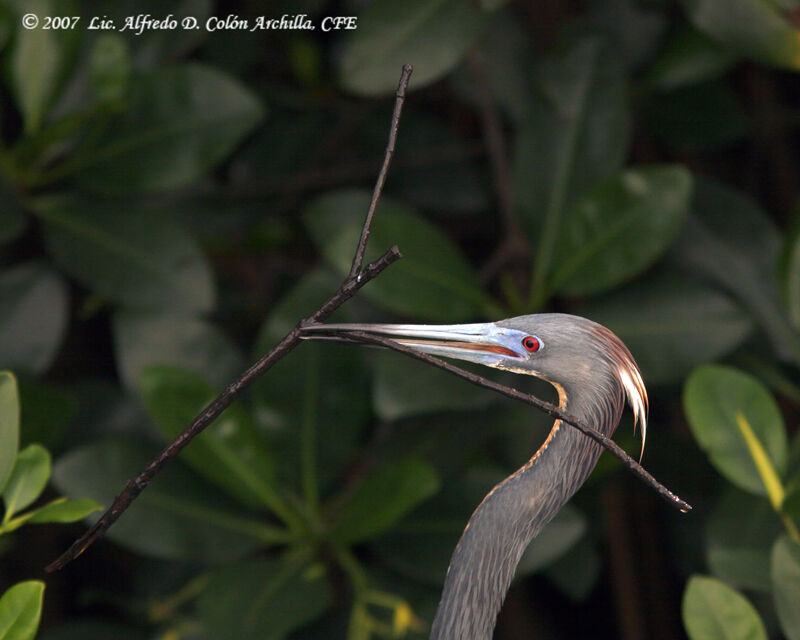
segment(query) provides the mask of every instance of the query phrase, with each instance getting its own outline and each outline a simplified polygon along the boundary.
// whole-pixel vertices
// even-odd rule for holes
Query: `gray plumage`
[[[627,399],[642,425],[643,444],[646,426],[647,394],[636,363],[627,348],[611,331],[587,319],[563,314],[536,314],[485,324],[436,326],[426,325],[332,325],[336,330],[351,329],[388,335],[405,345],[433,354],[456,358],[545,379],[557,388],[560,407],[609,436],[615,432]],[[498,613],[524,549],[587,479],[602,452],[602,447],[570,426],[556,421],[544,443],[527,463],[492,489],[473,513],[452,556],[440,602],[430,633],[431,640],[491,640]]]

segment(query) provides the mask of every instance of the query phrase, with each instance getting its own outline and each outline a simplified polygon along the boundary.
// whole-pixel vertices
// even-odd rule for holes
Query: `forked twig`
[[[326,332],[324,336],[334,336],[340,340],[382,346],[417,359],[444,370],[478,386],[484,387],[516,400],[524,402],[535,407],[557,419],[572,426],[601,445],[621,461],[630,471],[636,475],[668,502],[683,512],[689,512],[693,507],[673,493],[657,480],[612,440],[594,428],[556,406],[531,395],[506,386],[460,368],[434,356],[414,350],[391,339],[358,331],[339,332],[332,330]]]
[[[337,291],[311,315],[301,320],[276,346],[263,356],[232,383],[213,401],[166,447],[134,478],[128,481],[109,509],[57,559],[45,568],[49,572],[60,569],[83,553],[93,542],[102,537],[111,526],[147,486],[154,476],[194,438],[215,420],[243,391],[300,343],[306,327],[321,323],[367,283],[376,277],[389,265],[403,256],[395,245],[372,264],[362,267],[367,242],[376,207],[381,195],[393,153],[406,90],[412,70],[411,65],[405,65],[399,82],[384,161],[378,176],[350,272]],[[354,342],[379,345],[405,354],[447,371],[475,384],[527,403],[576,428],[602,445],[618,458],[631,470],[668,501],[683,511],[691,510],[691,506],[669,491],[609,438],[552,404],[466,371],[432,356],[411,350],[389,339],[358,332],[349,332],[341,338]]]
[[[376,261],[362,268],[366,245],[378,200],[380,199],[394,148],[405,95],[412,69],[411,65],[404,65],[398,86],[386,152],[362,231],[361,236],[350,273],[336,292],[311,315],[301,320],[280,342],[229,385],[175,439],[147,464],[143,471],[127,482],[123,490],[97,522],[78,539],[57,559],[44,569],[49,572],[60,569],[83,553],[88,547],[105,533],[147,486],[156,474],[171,460],[176,457],[185,446],[215,420],[243,391],[300,343],[302,326],[322,322],[367,283],[373,279],[392,263],[402,257],[398,248],[394,246]]]

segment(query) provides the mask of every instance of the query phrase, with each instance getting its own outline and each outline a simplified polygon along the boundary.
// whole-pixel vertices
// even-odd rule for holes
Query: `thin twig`
[[[367,283],[373,279],[392,263],[402,257],[398,248],[394,246],[374,262],[362,268],[364,252],[376,204],[380,197],[393,150],[399,123],[402,105],[412,68],[406,64],[402,73],[390,129],[389,143],[381,172],[378,178],[370,209],[365,220],[352,271],[336,292],[311,315],[303,319],[274,347],[233,382],[214,400],[166,447],[134,478],[128,481],[109,509],[78,539],[57,559],[44,569],[49,572],[60,569],[83,553],[90,545],[102,536],[147,486],[156,474],[184,448],[190,441],[214,421],[243,391],[300,343],[303,326],[323,321]]]
[[[385,347],[417,359],[444,370],[478,386],[490,389],[510,398],[524,402],[535,407],[557,419],[574,427],[600,444],[622,462],[625,466],[659,494],[663,498],[677,508],[684,512],[690,511],[693,507],[674,494],[659,482],[612,440],[594,428],[556,406],[541,400],[535,396],[514,389],[467,371],[438,358],[412,349],[390,339],[358,331],[339,332],[331,330],[324,335],[335,337],[343,341],[357,342]],[[305,336],[310,337],[320,335],[316,333]]]
[[[481,278],[488,281],[508,262],[528,257],[529,246],[521,225],[514,211],[513,193],[514,192],[506,145],[502,129],[501,119],[492,96],[492,86],[482,57],[478,50],[469,55],[469,68],[474,81],[481,120],[482,129],[489,160],[500,216],[503,222],[503,239],[481,271]],[[517,284],[521,290],[527,283],[519,281],[526,277],[520,272],[517,276]]]
[[[377,178],[369,208],[356,251],[350,272],[349,277],[356,277],[361,268],[374,214],[384,186],[389,166],[393,157],[399,124],[409,79],[412,69],[411,65],[406,64],[403,68],[400,81],[397,88],[393,115],[382,167]]]

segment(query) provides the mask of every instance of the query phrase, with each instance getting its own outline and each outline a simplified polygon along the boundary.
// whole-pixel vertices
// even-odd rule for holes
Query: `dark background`
[[[750,599],[771,638],[800,636],[777,602],[800,594],[798,583],[775,576],[773,543],[797,522],[800,448],[796,427],[800,354],[800,255],[797,228],[800,36],[797,4],[790,0],[543,2],[432,0],[365,2],[0,2],[0,365],[20,381],[22,446],[38,441],[53,454],[53,480],[42,499],[91,497],[106,505],[132,475],[220,389],[333,292],[346,272],[384,150],[401,65],[415,65],[395,153],[367,259],[397,244],[405,256],[334,316],[342,321],[477,322],[549,310],[586,315],[616,331],[636,356],[651,395],[646,468],[696,508],[686,516],[670,508],[607,454],[579,494],[531,548],[500,616],[496,638],[682,638],[692,610],[684,589],[693,573],[715,576]],[[255,386],[208,438],[188,449],[101,542],[63,572],[45,576],[41,570],[84,530],[84,524],[31,524],[1,538],[0,586],[45,579],[41,638],[325,638],[426,637],[450,553],[471,512],[491,485],[524,463],[548,434],[549,418],[397,356],[335,345],[302,345]],[[771,504],[731,417],[739,403],[763,442],[788,495],[782,516]],[[197,17],[198,30],[89,31],[94,15],[122,25],[127,15]],[[302,14],[316,29],[208,31],[207,18],[233,15],[249,25]],[[23,14],[81,17],[75,29],[22,29]],[[756,614],[727,592],[701,607],[743,625],[730,611]],[[628,411],[616,438],[634,457],[640,451]],[[325,16],[357,16],[357,30],[322,32]],[[533,381],[497,378],[555,401],[553,390]],[[726,381],[714,361],[750,374],[740,387]],[[287,527],[273,501],[285,506],[296,525],[288,536],[266,539]],[[769,388],[781,407],[777,418],[764,407]],[[723,636],[694,629],[691,638]],[[251,484],[235,470],[254,470]],[[696,396],[685,384],[694,370]]]

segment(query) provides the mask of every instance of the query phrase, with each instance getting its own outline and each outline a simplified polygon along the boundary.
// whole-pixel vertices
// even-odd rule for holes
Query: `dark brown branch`
[[[473,51],[469,58],[469,68],[474,81],[484,139],[488,155],[500,216],[503,222],[503,239],[481,271],[481,279],[488,280],[509,262],[528,257],[529,245],[519,221],[514,211],[513,195],[514,191],[505,140],[503,135],[501,119],[493,99],[491,82],[486,70],[483,58],[478,51]],[[527,277],[521,271],[516,274],[517,285],[523,290],[526,284],[523,280]]]
[[[379,259],[363,268],[363,258],[376,205],[380,197],[396,139],[402,105],[412,68],[407,64],[403,69],[397,93],[386,154],[364,225],[351,272],[336,292],[311,315],[301,320],[280,342],[229,385],[166,447],[135,477],[128,481],[123,490],[97,522],[78,539],[57,559],[44,569],[49,572],[61,569],[84,552],[88,547],[105,533],[147,486],[156,474],[170,461],[195,437],[214,421],[250,385],[299,344],[303,326],[323,321],[367,283],[378,275],[392,263],[402,257],[398,248],[394,246]]]
[[[341,340],[382,346],[417,359],[444,370],[478,386],[487,388],[513,399],[521,401],[535,407],[557,419],[574,427],[601,445],[615,456],[632,472],[658,493],[661,497],[685,513],[693,508],[686,502],[674,494],[659,482],[612,440],[587,424],[556,406],[541,400],[534,396],[506,386],[460,368],[436,357],[412,349],[390,339],[358,331],[338,332],[331,330],[324,334]],[[321,335],[316,332],[313,336]]]
[[[399,123],[405,98],[405,94],[412,69],[411,65],[406,64],[403,68],[400,81],[396,93],[394,111],[382,167],[377,178],[369,208],[356,251],[349,276],[351,278],[357,277],[358,272],[360,271],[376,208],[382,192],[395,147]]]

